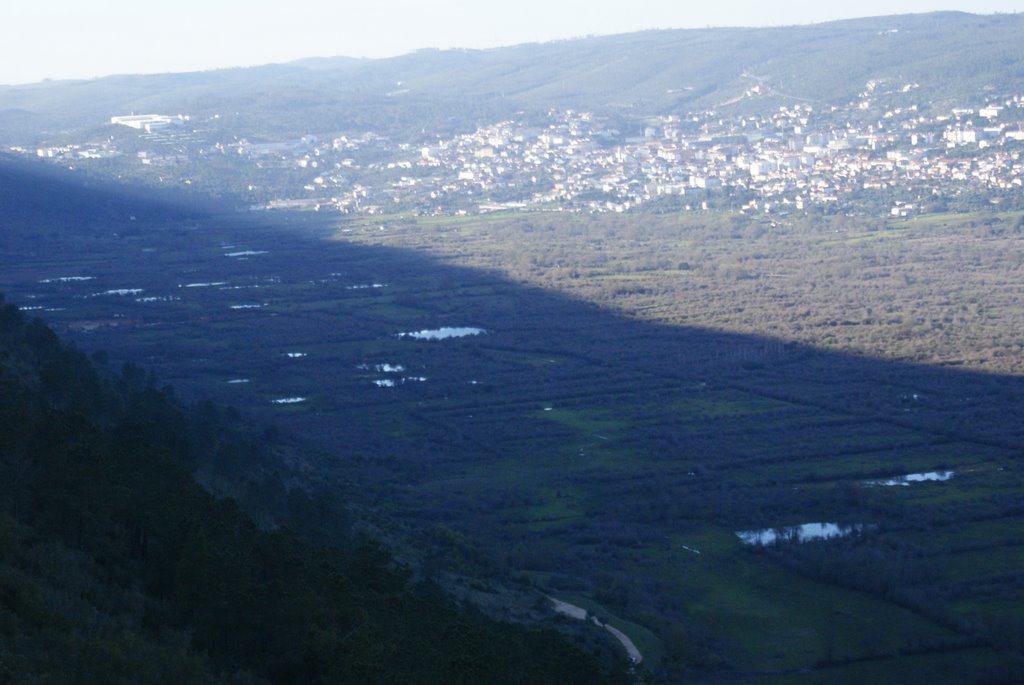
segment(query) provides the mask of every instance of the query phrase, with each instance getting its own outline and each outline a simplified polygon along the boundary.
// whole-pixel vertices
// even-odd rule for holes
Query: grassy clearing
[[[907,232],[902,230],[885,229],[883,230],[866,232],[844,237],[839,239],[823,241],[820,243],[823,248],[848,247],[866,244],[876,242],[901,239],[907,237]]]
[[[920,472],[941,471],[982,463],[988,456],[975,446],[963,443],[952,443],[943,445],[928,444],[895,449],[846,454],[842,458],[823,463],[819,460],[810,463],[804,460],[797,460],[773,465],[772,471],[777,478],[790,480],[821,480],[832,483],[850,480],[863,484],[865,480],[886,478]]]
[[[1006,594],[996,598],[968,598],[954,600],[951,604],[954,611],[962,617],[983,622],[994,622],[1001,621],[1014,622],[1019,620],[1024,608],[1024,595],[1019,591],[1014,595]]]
[[[1024,543],[1024,518],[1015,518],[976,522],[961,522],[939,527],[933,527],[923,531],[910,530],[901,534],[902,538],[920,547],[936,551],[956,549],[963,546],[980,547],[996,547],[1011,543]]]
[[[585,514],[580,493],[571,489],[562,490],[560,489],[542,488],[534,496],[543,499],[541,503],[528,506],[523,511],[528,520],[528,527],[532,530],[541,530],[562,525],[568,522],[579,519]]]
[[[752,396],[744,398],[727,395],[720,395],[716,397],[705,397],[683,400],[673,404],[672,409],[682,414],[685,420],[698,421],[714,418],[741,418],[749,415],[791,410],[795,406],[785,402]]]
[[[927,641],[951,638],[950,632],[912,613],[869,595],[794,576],[758,554],[743,548],[735,536],[725,531],[686,537],[688,545],[703,551],[699,556],[674,548],[666,561],[678,566],[674,584],[680,596],[684,598],[687,612],[702,626],[729,641],[734,667],[742,669],[792,669],[826,660],[859,658],[867,654],[892,654],[904,646],[905,636],[912,634]]]
[[[755,683],[766,685],[861,685],[867,683],[899,683],[907,685],[963,685],[964,673],[982,674],[988,672],[999,673],[1016,667],[1011,661],[1004,661],[990,651],[972,649],[914,655],[897,655],[861,662],[816,669],[806,672],[794,672],[782,674],[760,673],[746,675],[726,676],[721,682],[726,684],[739,683]]]
[[[553,353],[539,353],[519,352],[511,350],[499,350],[491,348],[485,348],[485,353],[493,359],[518,365],[538,367],[563,364],[570,360]]]
[[[391,303],[382,303],[370,306],[370,311],[373,315],[395,321],[400,322],[420,319],[429,314],[429,310],[405,305],[399,305]]]
[[[1008,569],[1024,569],[1024,540],[1020,544],[1004,546],[961,552],[950,555],[944,569],[944,575],[953,581],[961,581],[973,579],[981,579],[1006,573]]]
[[[548,420],[570,427],[585,435],[592,436],[598,439],[610,439],[619,435],[628,427],[628,421],[613,417],[602,411],[590,409],[573,409],[560,407],[553,403],[544,403],[545,407],[540,410],[539,417]]]

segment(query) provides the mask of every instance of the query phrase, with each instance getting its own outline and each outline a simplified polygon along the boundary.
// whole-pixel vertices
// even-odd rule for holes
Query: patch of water
[[[444,327],[437,329],[422,330],[415,332],[398,333],[398,337],[420,340],[439,340],[480,335],[487,332],[485,329],[473,327]]]
[[[303,397],[287,397],[289,398],[284,398],[272,400],[271,403],[281,405],[285,405],[302,403],[307,401],[307,398]]]
[[[842,525],[835,523],[809,523],[796,526],[746,531],[737,531],[736,534],[744,544],[763,546],[774,544],[780,541],[802,543],[818,540],[849,536],[861,532],[864,528],[863,524]]]
[[[168,296],[159,297],[157,296],[137,298],[136,297],[135,302],[140,303],[167,302],[174,301],[180,301],[181,298],[178,297]]]
[[[245,384],[249,384],[251,379],[232,379],[225,382],[228,384],[236,385]]]
[[[135,289],[115,289],[93,294],[91,297],[108,296],[127,296],[138,295],[144,292],[145,289],[137,288]]]
[[[228,285],[228,282],[199,282],[195,283],[190,283],[178,287],[191,288],[199,288],[214,287]]]
[[[43,284],[58,283],[81,282],[95,280],[95,277],[75,276],[69,276],[65,277],[59,277],[40,280],[39,283]]]
[[[366,364],[359,364],[356,368],[366,371],[372,370],[381,373],[400,373],[405,371],[405,366],[398,364],[383,363],[374,365]]]
[[[269,254],[269,251],[253,250],[246,250],[242,251],[227,253],[225,255],[226,257],[233,258],[253,256]]]
[[[409,383],[420,383],[429,381],[427,377],[405,377],[398,379],[378,379],[373,381],[375,386],[385,388],[392,388]]]
[[[263,304],[247,304],[243,305],[235,305],[229,306],[233,310],[238,310],[259,309],[265,306]]]
[[[912,483],[931,482],[944,482],[950,480],[955,475],[954,471],[935,471],[931,472],[925,472],[908,474],[890,479],[867,481],[867,485],[874,485],[888,487],[898,486],[909,487]]]

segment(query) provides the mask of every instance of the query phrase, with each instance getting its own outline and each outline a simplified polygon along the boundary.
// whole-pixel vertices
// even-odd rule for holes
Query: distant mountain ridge
[[[155,110],[203,114],[238,111],[241,118],[269,135],[287,126],[321,130],[379,127],[387,132],[444,126],[465,128],[483,120],[554,107],[573,108],[617,115],[636,116],[732,107],[767,107],[777,103],[804,101],[821,105],[849,102],[872,80],[915,85],[914,102],[944,106],[976,99],[983,93],[1024,92],[1024,14],[973,15],[956,11],[858,19],[789,27],[662,30],[481,50],[423,50],[390,59],[312,58],[284,64],[183,74],[108,77],[89,81],[64,81],[0,88],[0,143],[29,141],[63,132],[98,125],[114,114]],[[757,85],[760,95],[751,102],[742,96]]]

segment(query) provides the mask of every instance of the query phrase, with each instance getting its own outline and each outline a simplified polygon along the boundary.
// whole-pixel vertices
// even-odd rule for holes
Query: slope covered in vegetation
[[[0,142],[10,143],[59,138],[62,131],[100,126],[112,115],[155,110],[205,117],[220,113],[223,126],[250,136],[291,134],[295,132],[373,130],[386,135],[413,136],[471,130],[479,124],[521,113],[544,113],[551,107],[574,108],[627,118],[734,106],[765,109],[781,103],[843,104],[855,99],[869,81],[886,83],[875,95],[891,89],[898,104],[902,85],[919,85],[903,105],[962,105],[982,92],[1017,92],[1024,58],[1019,42],[1024,15],[978,15],[944,12],[862,19],[805,26],[652,31],[483,50],[425,50],[389,59],[322,59],[259,67],[184,74],[124,75],[86,81],[54,82],[0,88]],[[757,85],[759,94],[753,100],[743,95]]]
[[[217,500],[195,483],[188,468],[211,450],[247,450],[245,439],[230,428],[232,414],[205,405],[201,422],[135,366],[111,373],[56,337],[40,320],[26,318],[14,305],[0,303],[0,681],[8,683],[193,683],[472,682],[588,683],[605,681],[595,662],[552,632],[528,631],[457,612],[429,588],[408,589],[408,578],[378,546],[351,543],[347,549],[317,548],[285,529],[262,531],[230,500]]]

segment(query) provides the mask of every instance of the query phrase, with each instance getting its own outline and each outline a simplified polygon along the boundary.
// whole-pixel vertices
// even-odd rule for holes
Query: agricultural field
[[[671,681],[688,675],[720,682],[1011,682],[1024,638],[1024,508],[1022,330],[1020,216],[947,216],[866,227],[846,218],[774,220],[737,215],[593,217],[560,213],[437,220],[398,216],[351,221],[310,213],[255,219],[242,215],[188,218],[133,232],[50,232],[44,248],[8,234],[0,268],[0,290],[90,351],[106,350],[113,365],[130,360],[151,370],[180,396],[232,405],[315,447],[301,465],[309,478],[335,484],[340,497],[373,514],[381,535],[409,547],[409,562],[453,591],[468,578],[487,578],[494,590],[531,588],[583,607],[629,635],[644,655],[644,668]],[[747,545],[737,533],[770,529],[779,542]],[[807,524],[833,536],[816,540],[787,528]]]

